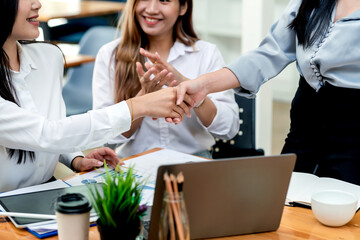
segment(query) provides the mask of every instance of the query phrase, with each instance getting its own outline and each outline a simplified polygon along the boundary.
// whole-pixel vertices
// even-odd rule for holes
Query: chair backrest
[[[67,116],[77,114],[84,113],[92,109],[92,80],[94,64],[93,62],[84,64],[78,67],[70,68],[67,73],[66,82],[63,88],[63,97],[66,105],[67,111]],[[95,57],[102,46],[107,43],[115,39],[117,31],[116,27],[108,26],[95,26],[86,31],[86,32],[79,42],[80,49],[79,50],[79,54],[90,55]]]
[[[256,149],[255,144],[255,99],[249,99],[235,94],[235,99],[239,107],[240,128],[238,134],[234,138],[230,140],[226,140],[216,139],[216,143],[213,147],[212,151],[212,155],[214,159],[221,158],[227,158],[249,156],[264,155],[264,151],[261,149]]]

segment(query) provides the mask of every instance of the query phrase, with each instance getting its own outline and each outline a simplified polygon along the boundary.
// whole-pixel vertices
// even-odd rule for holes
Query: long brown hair
[[[142,30],[136,18],[135,10],[137,5],[138,0],[128,0],[122,16],[119,21],[118,26],[121,30],[121,42],[114,52],[115,56],[115,90],[114,88],[115,103],[122,101],[135,96],[140,91],[141,87],[136,69],[136,62],[140,62],[144,65],[145,59],[139,52],[140,48],[147,48],[149,43],[148,37]],[[183,16],[179,16],[174,27],[173,37],[174,41],[178,40],[188,46],[193,46],[199,38],[197,36],[193,28],[192,19],[192,12],[193,4],[192,0],[179,0],[180,6],[187,4],[187,11]]]

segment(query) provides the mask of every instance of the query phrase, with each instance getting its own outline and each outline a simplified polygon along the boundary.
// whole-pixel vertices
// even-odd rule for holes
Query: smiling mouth
[[[158,19],[151,18],[145,17],[144,17],[146,21],[151,23],[155,23],[161,21]]]
[[[36,18],[27,18],[26,20],[29,22],[38,22],[38,19]]]

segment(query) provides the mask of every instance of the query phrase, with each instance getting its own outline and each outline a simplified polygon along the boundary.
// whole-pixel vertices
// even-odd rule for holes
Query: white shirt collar
[[[194,46],[187,46],[181,42],[177,40],[174,44],[170,51],[168,58],[168,62],[170,63],[175,60],[179,57],[185,55],[186,52],[196,52],[200,50],[196,47],[196,43]]]
[[[32,58],[27,52],[23,46],[18,42],[17,43],[19,53],[20,61],[20,72],[24,72],[29,73],[31,69],[37,69],[37,65],[36,65],[34,60]]]

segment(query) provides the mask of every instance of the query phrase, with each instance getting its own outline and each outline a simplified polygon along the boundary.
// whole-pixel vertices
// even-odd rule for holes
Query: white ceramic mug
[[[88,240],[89,232],[89,219],[90,215],[91,205],[87,198],[81,194],[77,193],[69,193],[63,195],[58,198],[56,205],[56,214],[58,229],[58,234],[59,240]]]

